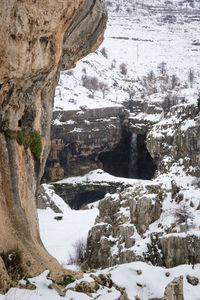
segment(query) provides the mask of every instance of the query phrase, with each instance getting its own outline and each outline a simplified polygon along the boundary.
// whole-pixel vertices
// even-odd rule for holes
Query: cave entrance
[[[157,168],[155,164],[146,147],[146,134],[126,133],[123,137],[120,142],[113,151],[109,152],[104,152],[99,155],[99,159],[103,165],[103,170],[115,176],[120,177],[140,179],[148,180],[152,179],[154,175]]]
[[[92,203],[104,198],[106,192],[98,191],[84,191],[86,192],[81,192],[77,194],[73,200],[74,201],[69,201],[67,202],[69,206],[73,209],[77,210],[82,209],[84,209],[84,206],[88,204]]]

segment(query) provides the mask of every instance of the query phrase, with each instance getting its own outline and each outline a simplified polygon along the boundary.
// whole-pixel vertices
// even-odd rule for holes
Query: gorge
[[[107,13],[104,1],[98,0],[58,1],[10,0],[0,3],[0,104],[0,230],[0,300],[49,299],[87,300],[92,299],[109,300],[198,300],[200,292],[200,204],[199,200],[200,186],[200,80],[199,16],[200,5],[198,0],[179,0],[171,1],[159,0],[147,1],[141,0],[107,1]]]

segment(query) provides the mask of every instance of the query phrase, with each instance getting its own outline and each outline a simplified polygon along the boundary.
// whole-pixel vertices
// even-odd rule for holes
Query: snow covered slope
[[[199,43],[200,29],[198,15],[199,17],[200,1],[194,1],[152,1],[134,1],[123,0],[125,1],[108,1],[109,17],[107,29],[105,33],[105,39],[100,48],[96,52],[79,62],[74,70],[67,71],[62,73],[56,92],[54,110],[70,110],[87,107],[89,108],[113,106],[119,105],[133,99],[143,99],[144,101],[157,100],[162,101],[166,94],[171,93],[181,97],[185,97],[187,101],[195,101],[200,87],[198,78],[200,74],[200,48]],[[148,82],[151,77],[155,79],[153,84]]]

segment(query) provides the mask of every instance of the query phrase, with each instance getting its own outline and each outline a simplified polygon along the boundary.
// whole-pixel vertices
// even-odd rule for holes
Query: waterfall
[[[129,174],[129,178],[138,178],[138,169],[137,162],[138,156],[137,139],[137,134],[135,133],[133,133],[131,138],[130,153],[130,159]]]

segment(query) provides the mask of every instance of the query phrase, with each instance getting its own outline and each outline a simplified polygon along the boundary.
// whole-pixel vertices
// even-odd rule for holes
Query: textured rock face
[[[1,26],[0,39],[0,159],[0,228],[1,232],[0,243],[0,252],[6,252],[12,249],[19,249],[21,253],[23,269],[31,275],[36,274],[47,268],[54,270],[54,274],[58,276],[61,269],[57,262],[43,249],[39,236],[35,199],[38,184],[42,175],[49,148],[50,124],[52,113],[52,105],[54,92],[60,68],[69,68],[75,65],[76,61],[97,47],[102,40],[106,22],[106,15],[102,9],[100,1],[81,0],[73,1],[18,1],[12,0],[0,2],[0,22]],[[4,134],[7,130],[32,132],[37,131],[41,137],[42,145],[42,151],[40,159],[36,160],[29,149],[18,144],[15,138],[11,139]],[[63,46],[64,51],[62,56]]]
[[[163,296],[162,300],[184,300],[183,291],[183,276],[176,278],[171,282],[168,284],[165,290],[164,297]]]
[[[44,177],[53,180],[61,179],[65,176],[82,175],[94,169],[102,167],[102,164],[99,159],[99,154],[103,152],[112,151],[122,138],[124,125],[127,123],[127,113],[123,107],[106,107],[108,108],[90,109],[83,111],[54,111],[54,118],[55,122],[53,122],[51,133],[51,151],[47,161]]]
[[[197,107],[193,105],[180,105],[171,108],[169,113],[167,114],[165,122],[156,124],[149,133],[147,137],[147,147],[151,155],[157,162],[160,170],[165,171],[167,170],[163,160],[164,156],[170,156],[171,163],[177,161],[181,158],[185,160],[184,164],[187,170],[191,166],[200,166],[200,117],[198,113]],[[167,169],[170,165],[168,161]]]
[[[118,183],[108,182],[88,182],[72,184],[70,183],[62,183],[56,182],[58,183],[52,183],[53,188],[54,187],[56,194],[57,194],[73,209],[80,209],[86,205],[88,204],[104,198],[105,194],[108,193],[114,194],[117,190],[123,190],[126,186],[119,182]]]
[[[161,238],[160,241],[160,247],[163,254],[164,265],[168,268],[183,264],[193,264],[193,265],[200,262],[200,240],[197,236],[189,235],[185,237],[171,236],[165,238]]]
[[[116,264],[137,261],[143,261],[150,262],[154,265],[170,268],[183,264],[190,264],[194,265],[200,262],[200,238],[192,231],[188,231],[187,235],[180,233],[179,229],[176,225],[176,220],[173,216],[173,210],[164,213],[167,199],[171,199],[171,194],[164,190],[158,185],[153,184],[149,185],[143,182],[140,186],[130,187],[122,192],[107,196],[99,202],[99,214],[96,219],[94,227],[90,231],[88,235],[86,257],[88,265],[93,268],[104,267],[109,267]],[[163,220],[169,217],[169,222],[162,224]]]
[[[160,190],[160,186],[146,186],[146,191],[151,192],[151,196],[149,199],[143,192],[141,187],[131,188],[119,194],[115,194],[114,196],[108,196],[99,202],[99,215],[96,220],[95,225],[89,232],[87,246],[87,252],[86,254],[88,265],[92,267],[108,267],[120,263],[131,262],[137,260],[145,260],[141,256],[137,255],[136,250],[133,246],[135,245],[135,238],[134,234],[137,232],[142,235],[148,229],[149,225],[160,217],[161,211],[161,202],[158,196]]]

